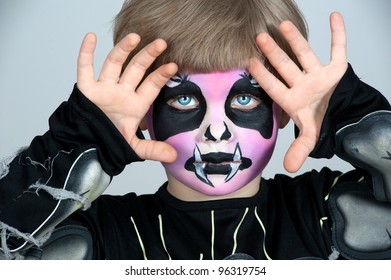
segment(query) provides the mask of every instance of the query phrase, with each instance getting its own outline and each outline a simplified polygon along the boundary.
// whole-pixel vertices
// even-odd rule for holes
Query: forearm
[[[367,115],[377,111],[385,110],[390,111],[391,107],[386,98],[377,90],[361,81],[354,72],[350,65],[348,69],[335,90],[330,100],[328,109],[323,120],[318,142],[311,154],[311,157],[318,158],[332,158],[337,152],[336,136],[338,131],[345,127],[355,123]]]
[[[45,239],[54,227],[77,209],[85,208],[107,188],[112,176],[119,174],[128,163],[139,160],[122,136],[101,111],[75,88],[68,102],[63,103],[50,118],[50,130],[42,136],[34,138],[29,147],[20,152],[11,160],[5,161],[0,176],[0,224],[2,235],[2,248],[5,253],[10,253],[22,250]]]
[[[335,137],[333,141],[333,150],[337,156],[355,166],[362,175],[360,180],[345,182],[338,182],[334,187],[330,196],[329,205],[333,221],[333,241],[338,250],[347,258],[368,259],[390,259],[391,254],[390,247],[391,242],[389,237],[391,216],[391,178],[390,174],[391,168],[391,114],[390,107],[387,101],[379,92],[365,84],[352,80],[352,92],[347,91],[345,101],[340,103],[345,105],[331,110],[337,119],[334,129]],[[338,96],[342,101],[345,96]],[[344,88],[349,88],[347,84]]]

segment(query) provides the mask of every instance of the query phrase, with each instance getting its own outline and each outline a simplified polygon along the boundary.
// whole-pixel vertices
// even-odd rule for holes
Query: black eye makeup
[[[228,95],[225,105],[226,114],[231,121],[238,126],[259,131],[263,138],[268,139],[272,136],[273,128],[273,117],[272,100],[267,94],[248,73],[243,73],[240,79],[234,83]]]
[[[194,130],[200,126],[204,118],[206,111],[206,102],[199,87],[194,83],[186,79],[179,79],[175,76],[175,80],[171,80],[162,90],[154,103],[153,113],[154,133],[157,140],[163,141],[172,136],[184,132]]]
[[[168,82],[159,95],[154,104],[153,113],[154,133],[157,140],[163,141],[172,136],[180,133],[194,130],[199,128],[205,117],[207,106],[205,98],[199,86],[188,79],[188,76],[175,76]],[[249,74],[244,72],[232,86],[225,101],[225,114],[234,124],[240,127],[252,129],[259,131],[263,138],[268,139],[272,136],[273,128],[273,119],[272,100]]]

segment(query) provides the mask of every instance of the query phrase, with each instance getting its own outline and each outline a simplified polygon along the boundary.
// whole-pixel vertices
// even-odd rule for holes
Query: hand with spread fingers
[[[110,119],[140,158],[166,162],[173,162],[176,157],[176,150],[167,144],[159,141],[140,139],[135,135],[139,125],[163,86],[177,71],[177,65],[173,63],[162,65],[150,74],[143,80],[146,71],[160,54],[167,48],[165,40],[158,39],[150,43],[134,56],[121,75],[121,70],[128,56],[140,42],[140,37],[136,34],[130,34],[125,37],[111,50],[106,59],[97,80],[94,79],[94,52],[96,45],[96,36],[92,32],[85,36],[79,52],[77,71],[77,85],[79,89],[86,97],[100,108]]]
[[[281,23],[280,30],[292,49],[300,64],[301,68],[294,63],[285,52],[281,50],[273,39],[266,33],[259,34],[257,38],[257,44],[266,58],[285,82],[281,81],[269,71],[265,67],[259,59],[253,59],[250,64],[249,70],[258,83],[294,122],[301,132],[290,146],[285,156],[284,163],[285,169],[290,172],[298,171],[317,143],[323,120],[332,94],[348,67],[346,51],[346,35],[344,23],[342,17],[339,13],[332,13],[330,17],[331,38],[331,56],[329,65],[322,65],[307,41],[293,24],[287,21]]]

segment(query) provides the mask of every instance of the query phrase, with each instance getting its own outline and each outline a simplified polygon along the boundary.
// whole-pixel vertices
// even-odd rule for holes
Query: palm
[[[169,78],[176,73],[178,67],[174,64],[167,64],[160,67],[149,75],[143,82],[141,82],[147,70],[153,62],[166,48],[166,43],[161,40],[157,40],[148,45],[133,57],[121,75],[122,66],[129,54],[137,45],[140,39],[137,34],[131,34],[127,36],[116,45],[109,54],[104,64],[97,80],[94,79],[93,55],[96,44],[96,37],[92,34],[87,34],[82,44],[79,55],[78,64],[78,72],[77,85],[81,92],[101,109],[109,118],[125,138],[136,153],[142,158],[163,161],[173,161],[176,156],[176,152],[172,147],[165,143],[156,141],[139,139],[136,134],[139,125],[153,102]]]
[[[332,37],[331,59],[328,65],[322,65],[298,30],[289,22],[281,23],[281,30],[301,64],[302,70],[287,56],[267,34],[260,34],[257,39],[258,45],[264,54],[285,82],[283,83],[267,70],[259,60],[253,60],[249,70],[264,89],[271,97],[292,119],[301,131],[298,137],[291,145],[286,154],[284,164],[285,168],[291,172],[297,171],[314,148],[317,143],[321,126],[330,98],[338,83],[347,69],[346,50],[346,35],[342,17],[335,12],[330,18]]]

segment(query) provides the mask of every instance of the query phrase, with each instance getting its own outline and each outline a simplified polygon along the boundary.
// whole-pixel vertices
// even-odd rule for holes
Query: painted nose
[[[222,129],[211,129],[211,125],[208,126],[204,134],[205,140],[207,141],[220,142],[218,141],[229,140],[232,136],[232,135],[229,130],[227,125],[224,121],[224,128]]]

